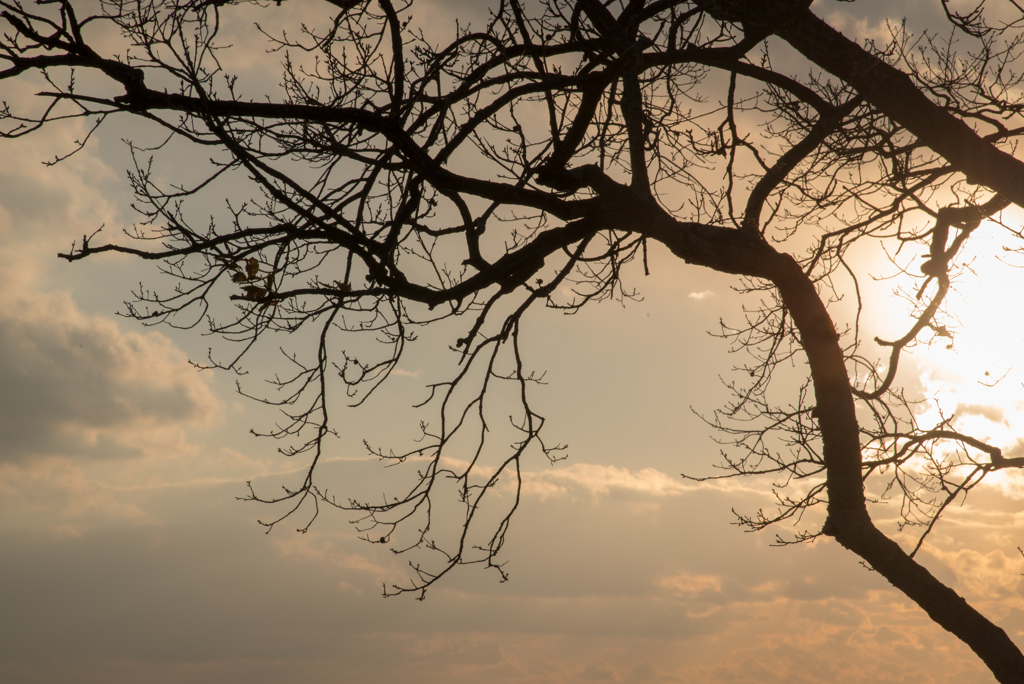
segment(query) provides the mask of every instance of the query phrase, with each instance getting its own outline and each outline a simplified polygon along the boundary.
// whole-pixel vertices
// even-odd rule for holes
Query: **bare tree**
[[[33,7],[3,0],[2,78],[39,74],[50,84],[38,116],[3,105],[4,137],[31,136],[54,120],[84,118],[96,129],[111,118],[140,117],[167,132],[162,145],[131,148],[137,162],[130,178],[141,218],[127,241],[104,243],[89,235],[61,257],[74,261],[116,251],[155,261],[178,282],[170,292],[138,290],[128,312],[144,324],[203,325],[242,348],[227,359],[212,355],[207,365],[234,371],[258,339],[298,332],[286,357],[293,373],[272,378],[279,393],[256,398],[280,406],[287,420],[268,433],[309,464],[302,479],[274,498],[250,488],[250,499],[285,506],[268,528],[298,512],[305,531],[323,505],[356,512],[364,537],[404,552],[419,548],[410,582],[385,591],[419,595],[458,565],[480,563],[504,572],[497,558],[519,500],[520,466],[529,453],[560,459],[563,447],[547,442],[529,397],[540,378],[528,369],[519,345],[524,313],[538,305],[572,312],[595,301],[635,296],[622,278],[647,267],[648,246],[658,242],[683,262],[738,276],[738,286],[760,294],[761,307],[723,334],[751,353],[733,401],[709,419],[727,441],[721,477],[767,474],[792,484],[774,508],[742,520],[756,530],[825,507],[824,524],[787,541],[833,536],[975,651],[1001,682],[1024,682],[1024,657],[1009,637],[915,560],[915,553],[946,507],[960,501],[990,473],[1024,464],[952,424],[920,425],[895,376],[903,352],[921,341],[949,335],[942,308],[965,245],[979,225],[1013,204],[1024,207],[1024,164],[1012,155],[1022,129],[1019,64],[1024,18],[990,25],[981,9],[962,15],[946,9],[946,33],[914,35],[895,25],[887,45],[852,42],[816,16],[804,0],[496,0],[484,26],[457,26],[452,41],[439,45],[420,32],[404,0],[325,0],[333,19],[293,34],[264,30],[270,49],[283,56],[283,81],[273,97],[245,95],[220,64],[219,30],[235,9],[219,0],[104,0],[87,11],[70,0],[41,0]],[[382,501],[336,500],[315,479],[336,398],[360,403],[387,378],[418,329],[447,319],[462,331],[451,347],[460,364],[450,380],[431,386],[427,404],[436,417],[409,452],[368,447],[383,460],[418,463],[414,486]],[[852,246],[865,241],[928,252],[926,263],[903,274],[914,311],[909,329],[898,339],[877,341],[889,354],[880,364],[860,335],[861,300],[852,320],[837,328],[829,306],[863,278],[846,257]],[[213,156],[184,183],[163,187],[152,172],[153,160],[179,142]],[[904,524],[921,526],[920,542],[908,553],[874,525],[867,504],[882,495],[898,497]],[[229,182],[252,187],[252,200],[229,206],[229,220],[196,224],[188,212],[190,201]],[[783,407],[770,402],[767,392],[780,362],[806,362],[807,381]],[[462,508],[449,542],[437,542],[438,509],[454,498]],[[501,479],[512,481],[515,494],[498,515],[482,506]],[[93,37],[112,25],[121,33],[123,51],[103,51]],[[797,75],[775,66],[781,54],[805,58]],[[517,434],[509,449],[489,438],[503,429]],[[510,415],[501,393],[514,395],[518,406]],[[267,6],[268,23],[290,10]]]

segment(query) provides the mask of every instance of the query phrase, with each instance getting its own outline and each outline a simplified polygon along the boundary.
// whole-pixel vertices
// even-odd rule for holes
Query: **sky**
[[[711,475],[720,449],[696,413],[709,414],[728,397],[722,383],[740,360],[712,335],[720,319],[740,320],[743,302],[729,277],[685,265],[658,248],[651,251],[651,276],[635,280],[644,301],[593,306],[570,318],[542,310],[526,320],[529,363],[548,373],[536,405],[549,419],[549,436],[569,445],[569,459],[550,466],[542,457],[529,464],[523,499],[502,557],[510,581],[477,567],[462,568],[429,591],[426,601],[381,597],[383,587],[408,577],[407,559],[360,540],[345,512],[324,513],[304,535],[286,523],[267,535],[257,522],[268,511],[243,500],[247,481],[266,493],[295,480],[298,467],[248,431],[275,421],[274,411],[239,396],[231,376],[197,372],[187,361],[203,359],[212,341],[196,332],[146,327],[117,315],[136,284],[160,279],[150,265],[116,254],[67,265],[55,255],[103,224],[106,235],[133,224],[122,136],[145,134],[127,123],[100,131],[80,153],[53,168],[42,165],[85,134],[78,124],[50,128],[46,135],[1,142],[0,202],[0,682],[344,682],[391,683],[748,682],[992,682],[973,654],[831,540],[776,548],[773,532],[743,533],[732,511],[749,514],[772,503],[771,483],[757,480],[693,483],[680,474]],[[901,376],[929,416],[956,411],[965,428],[1011,450],[1024,435],[1020,323],[1004,313],[1020,273],[993,258],[1006,236],[989,226],[979,237],[974,269],[987,279],[984,293],[969,275],[950,304],[961,325],[954,349],[920,348],[906,361]],[[921,552],[921,561],[1024,645],[1024,563],[1016,547],[1024,542],[1024,482],[1006,475],[950,512]],[[425,334],[381,393],[357,409],[339,408],[321,479],[342,496],[387,491],[407,476],[368,457],[362,442],[399,445],[415,437],[419,414],[412,409],[442,365],[447,329]],[[815,8],[848,34],[881,36],[892,2],[818,3]],[[889,281],[867,282],[867,292],[877,303],[865,325],[890,338],[906,326]],[[233,68],[251,82],[267,77],[245,58],[263,53],[247,22],[238,22]],[[935,19],[939,0],[914,0],[894,8],[922,24]],[[433,0],[431,31],[474,5]],[[25,102],[39,85],[27,80],[0,83],[0,99]],[[874,275],[887,275],[888,262],[863,254],[863,266]],[[257,387],[262,356],[255,357],[248,382]],[[877,508],[875,518],[892,530],[894,515]],[[310,4],[278,11],[317,14]]]

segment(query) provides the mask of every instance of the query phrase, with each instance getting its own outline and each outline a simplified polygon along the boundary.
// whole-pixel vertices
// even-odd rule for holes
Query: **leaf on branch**
[[[246,274],[250,280],[254,278],[258,274],[259,268],[259,262],[254,258],[249,258],[246,263]]]

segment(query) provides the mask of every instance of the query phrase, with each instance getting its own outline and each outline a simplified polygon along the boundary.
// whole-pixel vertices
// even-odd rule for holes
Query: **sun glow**
[[[924,403],[917,419],[925,429],[954,415],[954,429],[1000,447],[1008,457],[1024,450],[1024,318],[1021,305],[1024,298],[1024,254],[1014,251],[1021,248],[1020,240],[998,224],[987,222],[971,238],[956,263],[967,265],[962,270],[954,268],[955,276],[942,313],[934,321],[935,329],[947,328],[952,338],[934,336],[930,343],[917,346],[900,363],[905,385],[909,374],[916,374]],[[1024,497],[1024,478],[1003,472],[995,473],[990,482],[1014,497]],[[930,337],[925,330],[921,339]]]

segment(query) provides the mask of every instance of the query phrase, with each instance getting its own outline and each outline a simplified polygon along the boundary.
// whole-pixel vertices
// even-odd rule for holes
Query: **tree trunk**
[[[1004,631],[982,615],[953,590],[946,586],[874,526],[867,512],[861,477],[861,456],[854,398],[847,376],[841,347],[831,319],[813,284],[791,257],[779,253],[770,267],[770,278],[776,286],[801,335],[802,344],[810,364],[823,440],[823,454],[826,465],[829,506],[824,532],[864,560],[895,587],[925,610],[929,617],[969,646],[1003,684],[1021,684],[1024,680],[1024,655]]]

